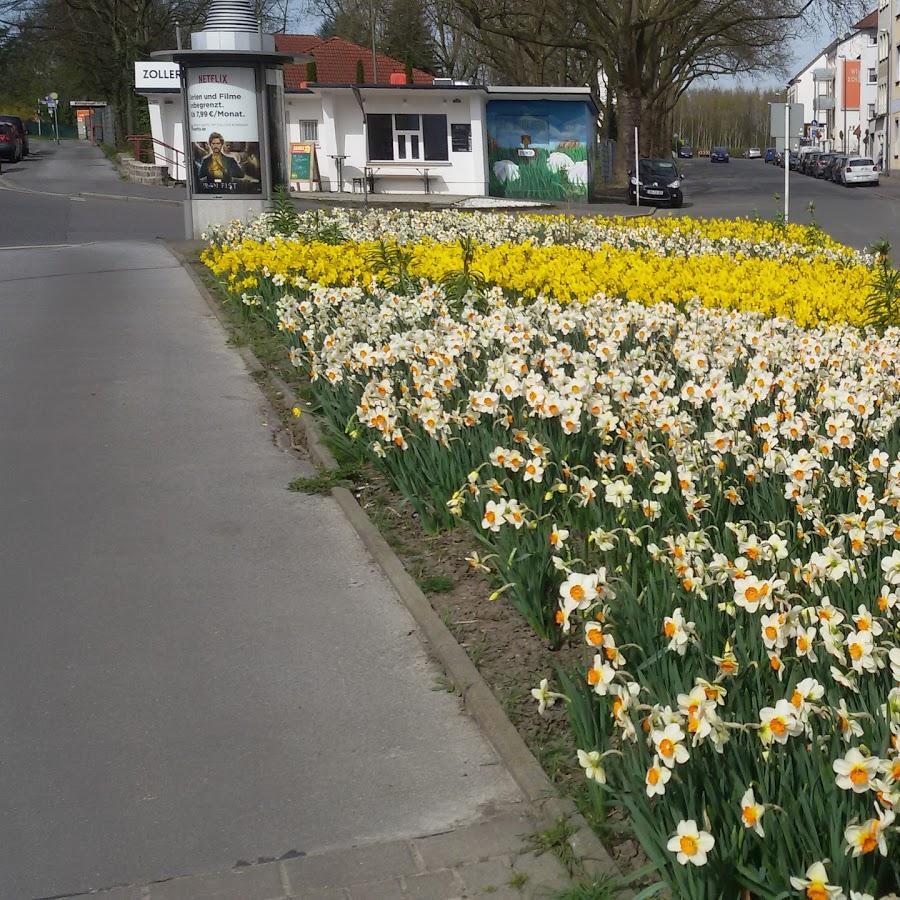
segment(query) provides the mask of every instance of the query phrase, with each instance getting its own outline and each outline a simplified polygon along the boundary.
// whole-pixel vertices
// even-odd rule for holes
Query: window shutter
[[[393,160],[393,141],[392,118],[391,114],[377,114],[371,113],[366,115],[366,121],[368,140],[368,160]]]
[[[440,114],[426,114],[422,116],[425,158],[427,160],[448,160],[447,121],[446,115]]]

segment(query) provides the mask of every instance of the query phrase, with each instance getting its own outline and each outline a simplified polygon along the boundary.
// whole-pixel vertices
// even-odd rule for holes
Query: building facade
[[[833,41],[811,60],[789,83],[789,103],[804,103],[806,135],[810,144],[829,151],[851,153],[870,153],[874,147],[878,107],[879,69],[879,11],[874,11],[856,23],[844,36]]]
[[[288,180],[292,191],[372,191],[378,193],[434,193],[546,200],[589,200],[594,174],[597,111],[588,87],[528,87],[467,84],[414,72],[411,84],[402,63],[379,56],[374,70],[369,53],[369,70],[385,83],[306,81],[307,74],[343,77],[365,66],[341,47],[336,55],[334,40],[314,46],[302,36],[279,36],[281,48],[316,55],[316,67],[286,65],[284,75],[283,127],[278,128],[291,176]],[[186,177],[182,129],[184,110],[177,78],[166,77],[157,63],[152,72],[139,62],[136,66],[137,91],[147,98],[157,165],[167,165],[176,181]],[[145,72],[161,78],[142,82]],[[195,157],[193,146],[186,159]]]

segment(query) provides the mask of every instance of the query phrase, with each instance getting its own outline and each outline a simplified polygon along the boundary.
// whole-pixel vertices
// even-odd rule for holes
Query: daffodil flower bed
[[[299,212],[293,234],[286,235],[276,230],[277,217],[267,213],[247,223],[238,221],[212,228],[208,236],[212,244],[233,246],[246,240],[264,243],[280,236],[308,240],[324,233],[334,242],[376,242],[387,237],[401,245],[423,242],[456,243],[465,238],[487,246],[527,243],[536,247],[571,246],[592,251],[604,247],[623,250],[637,249],[661,255],[695,256],[708,253],[785,260],[793,258],[820,258],[866,265],[873,263],[873,257],[839,244],[815,226],[795,224],[784,225],[763,220],[670,218],[544,215],[511,215],[504,213],[462,213],[446,210],[414,211],[383,209],[365,212],[345,209]]]
[[[359,273],[357,285],[321,286],[280,261],[279,253],[320,253],[319,246],[277,241],[257,247],[252,265],[224,265],[228,247],[215,247],[206,257],[236,301],[282,333],[293,362],[309,374],[318,404],[332,426],[368,450],[432,528],[461,517],[481,544],[469,562],[496,575],[498,590],[551,644],[577,640],[586,651],[583,670],[558,673],[532,690],[541,710],[564,703],[579,747],[578,758],[598,810],[612,803],[625,808],[642,846],[678,898],[889,898],[900,894],[900,839],[895,817],[900,785],[900,329],[880,336],[841,324],[806,329],[792,321],[688,302],[681,309],[660,298],[650,306],[611,294],[578,296],[578,304],[540,290],[523,296],[496,282],[452,301],[433,283],[398,292]],[[333,246],[329,266],[343,266],[354,245]],[[858,265],[817,258],[788,265],[841,266],[845,274]],[[643,251],[609,250],[632,255],[635,266],[649,257]]]
[[[544,247],[505,243],[475,246],[472,266],[489,283],[528,300],[545,295],[567,302],[586,302],[598,296],[634,300],[649,304],[661,302],[684,304],[696,299],[703,305],[786,316],[802,324],[836,321],[862,322],[873,273],[868,266],[830,259],[793,257],[787,260],[706,253],[693,256],[663,255],[638,249],[619,249],[605,245],[593,251],[569,245]],[[366,242],[331,244],[293,240],[260,242],[247,239],[234,246],[213,246],[203,259],[215,274],[227,277],[232,289],[253,295],[259,287],[304,286],[309,283],[331,286],[390,282],[392,275],[377,268],[378,243]],[[463,250],[459,245],[425,241],[406,246],[409,276],[434,284],[463,267]]]

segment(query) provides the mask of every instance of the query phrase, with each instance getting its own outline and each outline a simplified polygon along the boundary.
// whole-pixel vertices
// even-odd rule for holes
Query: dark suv
[[[23,156],[28,155],[30,151],[27,132],[23,121],[19,116],[5,115],[0,114],[0,122],[8,123],[14,126],[20,138],[20,151],[21,155],[13,161],[18,162]]]

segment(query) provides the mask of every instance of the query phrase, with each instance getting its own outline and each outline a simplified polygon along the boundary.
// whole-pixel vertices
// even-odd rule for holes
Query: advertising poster
[[[489,192],[490,196],[554,200],[588,200],[592,172],[594,135],[594,121],[590,106],[586,102],[539,99],[524,100],[493,100],[488,103],[486,116],[489,158]]]
[[[860,62],[857,60],[844,60],[844,109],[855,110],[860,108],[860,96],[861,92],[860,83]]]
[[[195,194],[231,195],[236,194],[258,194],[262,193],[261,162],[254,69],[244,67],[214,66],[189,69],[188,74],[188,108]]]

